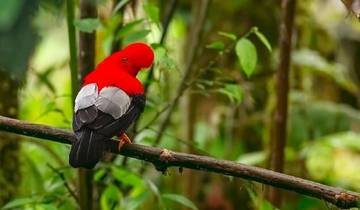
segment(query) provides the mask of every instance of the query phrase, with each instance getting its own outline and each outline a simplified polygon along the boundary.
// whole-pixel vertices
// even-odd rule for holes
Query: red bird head
[[[125,71],[126,71],[132,75],[136,76],[139,71],[145,68],[149,68],[152,64],[154,59],[154,54],[152,48],[147,45],[143,43],[134,43],[129,45],[119,52],[119,56],[121,61],[121,65],[124,67]]]
[[[134,43],[129,45],[125,48],[115,53],[108,57],[100,63],[97,66],[94,70],[86,76],[82,85],[86,85],[92,83],[96,83],[99,91],[104,87],[111,86],[116,86],[122,89],[129,94],[136,94],[143,93],[143,87],[140,81],[136,79],[136,76],[139,71],[145,68],[149,68],[152,64],[154,59],[154,54],[152,49],[148,45],[141,43]]]

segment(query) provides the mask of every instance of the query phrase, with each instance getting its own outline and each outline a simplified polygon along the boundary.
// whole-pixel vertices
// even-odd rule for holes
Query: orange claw
[[[129,137],[124,133],[120,136],[119,137],[119,141],[120,139],[118,146],[118,150],[120,151],[122,147],[126,144],[130,144],[132,143]]]

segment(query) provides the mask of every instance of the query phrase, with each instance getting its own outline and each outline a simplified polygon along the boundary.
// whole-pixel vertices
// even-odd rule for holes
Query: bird
[[[119,139],[118,150],[131,141],[125,132],[130,125],[140,116],[145,107],[146,99],[143,85],[136,77],[139,71],[149,68],[153,64],[154,58],[154,53],[151,47],[144,43],[131,43],[123,49],[112,54],[97,65],[94,70],[84,77],[83,84],[76,97],[74,105],[74,111],[72,128],[77,139],[72,143],[69,155],[69,164],[75,168],[81,168],[92,169],[101,159],[105,152],[105,140],[117,136]]]

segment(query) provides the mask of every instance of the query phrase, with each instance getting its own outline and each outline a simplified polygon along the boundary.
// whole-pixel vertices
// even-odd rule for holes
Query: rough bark
[[[288,103],[289,81],[291,50],[291,43],[296,4],[296,0],[282,0],[282,11],[279,42],[279,61],[278,70],[276,76],[276,105],[273,117],[273,124],[271,140],[270,163],[270,168],[275,171],[279,172],[283,172],[284,164],[284,151],[286,143],[287,133],[287,121]],[[275,206],[280,208],[281,204],[281,191],[274,188],[269,189],[268,197],[269,201]]]
[[[107,150],[110,152],[145,161],[150,162],[155,166],[157,170],[164,171],[170,167],[178,167],[217,173],[219,174],[241,178],[254,181],[295,192],[327,201],[341,208],[359,207],[360,201],[360,193],[348,191],[342,189],[329,186],[292,176],[257,167],[241,164],[231,161],[217,159],[209,157],[184,153],[175,152],[164,149],[135,144],[128,144],[123,147],[121,151],[118,150],[118,141],[110,140],[106,140]],[[69,144],[75,140],[75,136],[72,132],[55,128],[48,126],[29,123],[18,120],[0,116],[0,131],[5,131],[31,137],[36,137],[43,140]]]

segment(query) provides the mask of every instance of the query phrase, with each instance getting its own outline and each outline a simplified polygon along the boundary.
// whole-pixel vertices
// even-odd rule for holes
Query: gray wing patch
[[[98,109],[105,113],[109,114],[115,119],[117,119],[126,113],[130,106],[131,102],[131,98],[122,90],[116,87],[104,87],[98,94],[98,89],[97,84],[93,83],[82,87],[77,96],[75,100],[75,105],[74,109],[75,113],[79,110],[85,109],[94,105]]]
[[[122,90],[116,87],[104,87],[100,92],[95,102],[95,105],[97,108],[105,113],[109,114],[116,119],[117,119],[126,113],[131,103],[131,98]]]
[[[98,88],[96,84],[94,83],[86,85],[83,87],[82,87],[77,96],[75,100],[75,104],[74,111],[77,112],[78,110],[87,108],[95,104],[96,101],[98,97]]]

